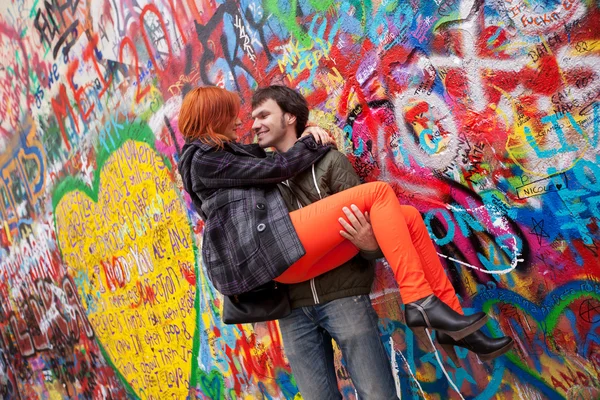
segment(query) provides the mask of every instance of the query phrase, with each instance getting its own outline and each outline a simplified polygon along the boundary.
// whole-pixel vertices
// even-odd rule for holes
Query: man
[[[396,389],[388,356],[381,341],[378,326],[378,317],[371,304],[369,294],[374,278],[374,259],[383,256],[372,233],[368,218],[359,211],[352,214],[350,210],[343,210],[353,224],[339,221],[347,231],[341,231],[341,235],[353,242],[361,251],[359,255],[334,270],[305,282],[289,286],[293,311],[289,316],[279,320],[285,351],[303,398],[325,400],[343,398],[338,388],[334,365],[332,338],[336,341],[343,354],[347,369],[360,399],[397,399]],[[309,112],[306,100],[292,89],[282,86],[271,86],[257,90],[252,99],[253,129],[257,136],[258,143],[262,148],[272,147],[281,152],[288,150],[304,130],[308,119]],[[342,153],[332,150],[311,168],[279,186],[290,212],[330,195],[360,184],[359,179],[350,163]]]

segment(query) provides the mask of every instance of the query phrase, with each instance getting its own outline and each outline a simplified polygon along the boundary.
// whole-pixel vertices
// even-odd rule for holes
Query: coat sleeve
[[[352,165],[345,155],[337,151],[332,150],[332,157],[335,157],[334,161],[329,165],[329,169],[327,172],[328,181],[327,183],[332,190],[332,193],[337,193],[361,184],[360,180]],[[377,250],[369,251],[360,250],[359,254],[364,260],[371,261],[384,256],[380,248],[379,247]]]
[[[312,136],[305,136],[296,142],[291,149],[283,153],[277,153],[265,158],[243,157],[227,151],[196,152],[191,166],[193,175],[208,188],[224,188],[278,183],[290,178],[296,174],[304,170],[323,157],[332,147],[318,145]]]

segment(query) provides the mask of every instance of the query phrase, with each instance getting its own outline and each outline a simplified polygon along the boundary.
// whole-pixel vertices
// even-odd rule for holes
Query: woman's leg
[[[299,264],[306,256],[306,255],[275,280],[284,283],[296,283],[306,281],[337,267],[345,263],[358,254],[359,250],[350,242],[347,239],[330,250],[325,248],[326,254],[320,258],[314,258],[314,265],[307,267],[308,261]],[[318,253],[322,249],[317,249]],[[303,244],[306,248],[304,241]]]
[[[464,314],[454,289],[446,274],[420,213],[415,207],[402,205],[401,209],[407,224],[413,244],[420,258],[421,264],[423,266],[425,277],[432,289],[434,294],[441,300],[448,305],[455,311],[460,314]]]
[[[405,306],[405,324],[415,330],[436,329],[449,335],[455,340],[459,340],[478,330],[487,320],[487,315],[481,312],[468,316],[459,314],[433,294],[431,287],[426,279],[419,255],[413,244],[401,207],[395,194],[389,185],[382,182],[375,182],[358,186],[334,195],[291,213],[290,218],[307,253],[276,280],[286,283],[299,282],[321,274],[339,266],[339,260],[350,259],[356,252],[356,248],[343,244],[345,240],[339,233],[340,225],[338,220],[342,215],[342,208],[354,204],[363,212],[369,211],[373,232],[395,276]],[[335,264],[325,265],[322,260],[336,260]]]
[[[435,295],[459,314],[464,314],[453,287],[446,275],[444,270],[420,213],[417,209],[411,206],[401,206],[415,247],[420,255],[426,278],[430,284]],[[459,362],[453,347],[455,345],[467,349],[477,354],[483,360],[489,360],[500,356],[510,350],[514,343],[512,338],[504,336],[497,338],[490,338],[480,330],[456,342],[451,336],[438,331],[435,337],[455,363],[459,366]]]
[[[426,279],[419,255],[412,242],[408,228],[396,195],[388,184],[381,182],[373,182],[355,187],[336,194],[314,203],[290,214],[295,229],[306,251],[305,255],[276,280],[285,283],[293,283],[310,279],[334,268],[357,254],[357,249],[340,235],[341,226],[338,219],[343,216],[342,208],[354,204],[363,212],[368,211],[375,236],[393,272],[398,283],[403,301],[407,304],[431,295],[433,291]],[[328,260],[333,260],[337,263],[324,264]]]

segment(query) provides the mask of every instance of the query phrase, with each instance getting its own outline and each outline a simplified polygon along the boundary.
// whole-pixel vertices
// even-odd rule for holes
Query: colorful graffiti
[[[145,143],[129,139],[111,155],[99,157],[97,172],[92,190],[80,182],[65,179],[56,189],[54,203],[56,228],[63,261],[69,267],[98,343],[107,359],[136,393],[160,393],[163,397],[184,398],[189,386],[190,364],[196,315],[194,304],[196,287],[194,242],[184,206],[174,189],[168,167],[160,156]],[[124,126],[127,137],[136,137],[139,126]],[[146,137],[151,137],[151,131],[146,127]]]
[[[310,100],[312,121],[331,131],[363,180],[389,181],[401,201],[419,208],[452,282],[467,311],[487,311],[492,317],[485,331],[515,337],[515,350],[492,362],[482,363],[475,355],[460,351],[461,365],[455,365],[443,352],[433,353],[404,325],[399,294],[384,261],[380,262],[371,298],[380,317],[380,328],[401,398],[504,398],[597,399],[600,395],[600,64],[599,3],[587,0],[466,0],[372,1],[134,0],[7,1],[0,8],[0,216],[0,395],[7,399],[52,398],[100,398],[301,399],[287,361],[276,322],[226,327],[220,320],[221,297],[206,278],[199,255],[203,226],[182,187],[176,167],[183,140],[177,129],[177,115],[183,96],[196,85],[217,85],[240,93],[246,142],[252,142],[249,98],[257,86],[279,83],[296,88]],[[336,352],[336,372],[345,399],[357,398],[340,352]]]

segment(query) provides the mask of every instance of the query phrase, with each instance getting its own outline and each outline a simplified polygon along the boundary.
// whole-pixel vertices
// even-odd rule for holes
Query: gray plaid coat
[[[226,295],[240,294],[265,283],[282,274],[291,265],[304,255],[305,251],[295,231],[286,206],[276,184],[290,178],[309,167],[324,156],[331,147],[318,145],[311,135],[301,138],[288,152],[268,154],[257,145],[245,145],[233,142],[227,143],[222,151],[213,146],[196,141],[185,145],[178,166],[185,190],[189,193],[197,211],[205,222],[202,247],[202,258],[209,278],[217,290]]]

